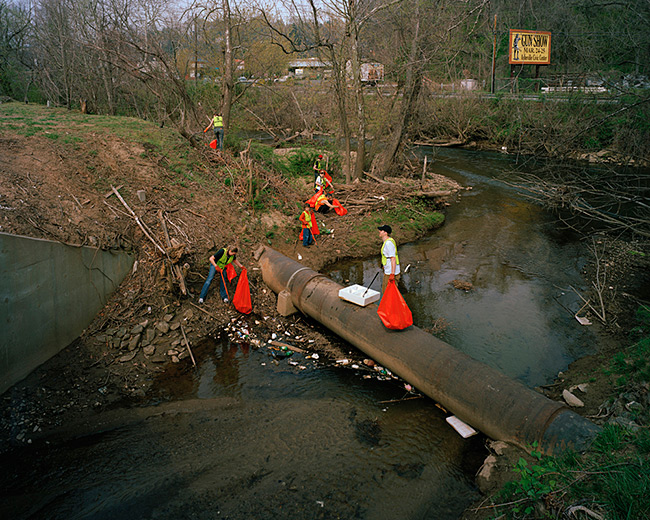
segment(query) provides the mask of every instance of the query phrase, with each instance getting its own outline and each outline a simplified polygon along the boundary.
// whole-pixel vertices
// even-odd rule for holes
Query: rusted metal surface
[[[274,292],[289,291],[295,307],[322,324],[434,400],[465,422],[492,438],[507,441],[528,449],[536,442],[547,453],[557,452],[567,447],[582,450],[599,430],[597,426],[568,409],[561,403],[553,401],[486,365],[477,361],[442,341],[414,326],[402,331],[393,331],[384,327],[377,313],[377,303],[363,308],[340,299],[338,293],[340,285],[268,247],[264,246],[257,254],[265,282]]]

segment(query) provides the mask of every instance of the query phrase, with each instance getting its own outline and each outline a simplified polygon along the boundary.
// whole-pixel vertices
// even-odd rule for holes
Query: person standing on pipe
[[[242,270],[245,267],[236,259],[236,255],[239,249],[235,246],[228,246],[230,247],[220,249],[209,257],[210,267],[208,276],[203,286],[198,300],[199,304],[204,303],[208,290],[215,275],[218,272],[220,276],[220,296],[226,304],[228,301],[228,293],[225,284],[225,278],[224,271],[227,265],[233,263]]]
[[[392,230],[391,226],[386,224],[378,227],[379,235],[383,242],[381,249],[381,260],[383,273],[382,290],[382,294],[384,293],[390,279],[398,283],[401,277],[400,267],[396,244],[393,238],[390,237]]]

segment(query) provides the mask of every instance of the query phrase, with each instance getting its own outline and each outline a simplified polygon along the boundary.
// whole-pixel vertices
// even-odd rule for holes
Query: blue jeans
[[[224,131],[223,127],[214,127],[214,129],[215,137],[217,141],[217,146],[219,150],[223,150]]]
[[[216,273],[215,267],[211,263],[210,265],[209,274],[202,288],[199,298],[205,300],[209,288]],[[222,299],[227,298],[228,296],[225,286],[224,285],[225,275],[223,272],[219,274],[219,283],[220,295]]]
[[[309,228],[303,228],[303,244],[304,246],[308,246],[314,242],[311,231]]]

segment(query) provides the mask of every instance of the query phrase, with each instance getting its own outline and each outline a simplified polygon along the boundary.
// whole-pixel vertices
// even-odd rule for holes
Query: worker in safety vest
[[[332,203],[332,199],[331,195],[326,195],[325,193],[321,193],[315,200],[314,207],[315,211],[324,214],[328,212],[330,208],[335,209],[335,207]]]
[[[209,257],[210,268],[208,276],[202,288],[199,298],[199,304],[202,304],[207,296],[208,290],[215,274],[219,273],[220,281],[220,296],[224,302],[228,303],[228,293],[225,285],[226,281],[226,266],[231,263],[243,270],[243,265],[237,260],[236,255],[239,249],[235,246],[230,246],[225,248],[221,248]]]
[[[333,186],[332,177],[324,170],[319,172],[316,178],[314,187],[316,192],[322,189],[326,193],[333,194]]]
[[[325,161],[323,159],[323,155],[318,155],[318,156],[313,166],[314,171],[315,181],[322,169],[323,171],[326,167]]]
[[[314,243],[315,239],[313,238],[312,229],[314,224],[315,216],[312,210],[310,205],[306,202],[304,206],[304,210],[299,217],[302,227],[301,235],[303,246],[308,247]]]
[[[222,151],[224,137],[223,118],[220,112],[217,112],[212,118],[209,125],[204,129],[204,133],[208,131],[212,127],[213,127],[218,149]]]
[[[387,225],[378,226],[379,236],[383,242],[381,249],[381,260],[383,273],[382,290],[382,294],[383,294],[388,284],[389,280],[394,280],[396,284],[401,278],[399,259],[397,252],[397,248],[394,239],[390,237],[392,230],[391,226]]]

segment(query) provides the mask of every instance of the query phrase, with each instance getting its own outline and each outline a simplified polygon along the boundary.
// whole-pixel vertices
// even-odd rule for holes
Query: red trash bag
[[[394,280],[388,283],[386,290],[382,298],[377,311],[382,322],[387,328],[395,330],[401,330],[407,328],[413,324],[412,314],[405,301],[397,288]]]
[[[336,199],[332,199],[332,203],[335,207],[335,211],[337,215],[342,216],[347,214],[348,210],[342,206],[342,204]]]
[[[308,204],[313,208],[315,205],[316,201],[318,198],[323,192],[322,188],[321,188],[309,199],[305,202]]]
[[[233,305],[240,313],[248,314],[252,311],[252,307],[250,293],[250,289],[247,275],[247,271],[244,267],[240,274],[238,282],[233,299]]]
[[[226,267],[226,276],[229,282],[230,282],[237,276],[237,272],[232,264],[227,264]]]

